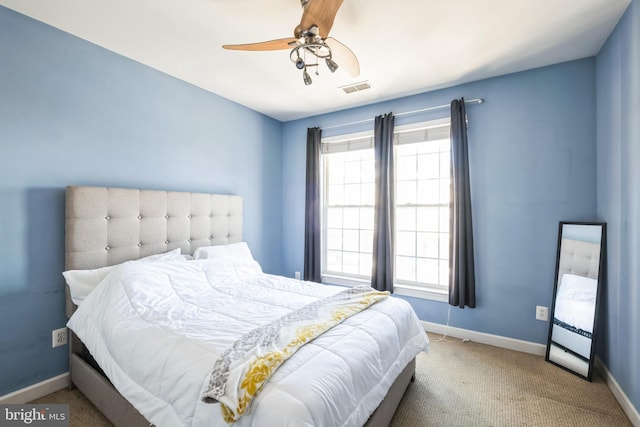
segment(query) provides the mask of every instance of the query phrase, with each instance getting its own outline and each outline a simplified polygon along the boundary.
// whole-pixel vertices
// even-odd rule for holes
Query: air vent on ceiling
[[[364,81],[362,82],[340,87],[344,92],[348,94],[370,89],[371,87],[370,83],[368,81]]]

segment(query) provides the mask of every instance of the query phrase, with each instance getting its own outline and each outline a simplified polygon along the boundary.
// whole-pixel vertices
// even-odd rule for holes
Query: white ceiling
[[[0,4],[279,120],[285,121],[455,85],[476,80],[595,55],[608,37],[631,0],[395,0],[344,0],[330,35],[351,48],[360,60],[361,76],[352,78],[340,68],[334,75],[321,63],[319,76],[312,75],[314,84],[305,87],[301,74],[290,61],[288,51],[254,52],[227,51],[221,48],[222,44],[249,43],[291,36],[303,13],[298,0],[47,0],[0,0]],[[346,95],[339,87],[367,80],[372,89]]]

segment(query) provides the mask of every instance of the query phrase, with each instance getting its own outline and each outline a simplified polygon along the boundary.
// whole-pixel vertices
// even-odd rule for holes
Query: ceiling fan
[[[304,10],[300,23],[294,28],[294,37],[285,38],[255,43],[230,45],[223,45],[223,48],[231,50],[258,51],[284,50],[290,49],[290,58],[297,68],[303,71],[303,80],[306,86],[313,82],[306,68],[315,67],[318,76],[318,63],[322,58],[331,72],[335,72],[340,65],[352,77],[358,76],[360,72],[359,62],[353,52],[346,46],[328,35],[333,25],[336,14],[344,0],[300,0]]]

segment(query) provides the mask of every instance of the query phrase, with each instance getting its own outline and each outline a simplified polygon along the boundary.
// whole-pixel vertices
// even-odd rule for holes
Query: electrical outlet
[[[295,279],[300,280],[301,278],[301,273],[298,271],[297,270],[294,274]]]
[[[55,330],[52,331],[52,348],[55,348],[61,346],[66,345],[68,341],[68,332],[66,327]]]
[[[548,307],[542,306],[536,306],[536,319],[539,320],[544,321],[548,321]]]

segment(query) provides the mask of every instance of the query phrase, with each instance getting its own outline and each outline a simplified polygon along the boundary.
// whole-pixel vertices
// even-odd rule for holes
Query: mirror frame
[[[606,275],[606,222],[579,222],[561,221],[559,224],[555,277],[552,302],[549,319],[549,326],[545,361],[555,365],[588,381],[592,381],[593,372],[595,357],[595,346],[598,321],[598,316],[601,293]],[[599,261],[597,278],[594,320],[591,336],[591,345],[589,354],[587,374],[584,375],[579,372],[550,359],[550,353],[552,342],[552,336],[554,325],[554,317],[556,306],[556,299],[559,283],[561,250],[563,233],[564,227],[568,225],[591,226],[597,226],[601,227]]]

